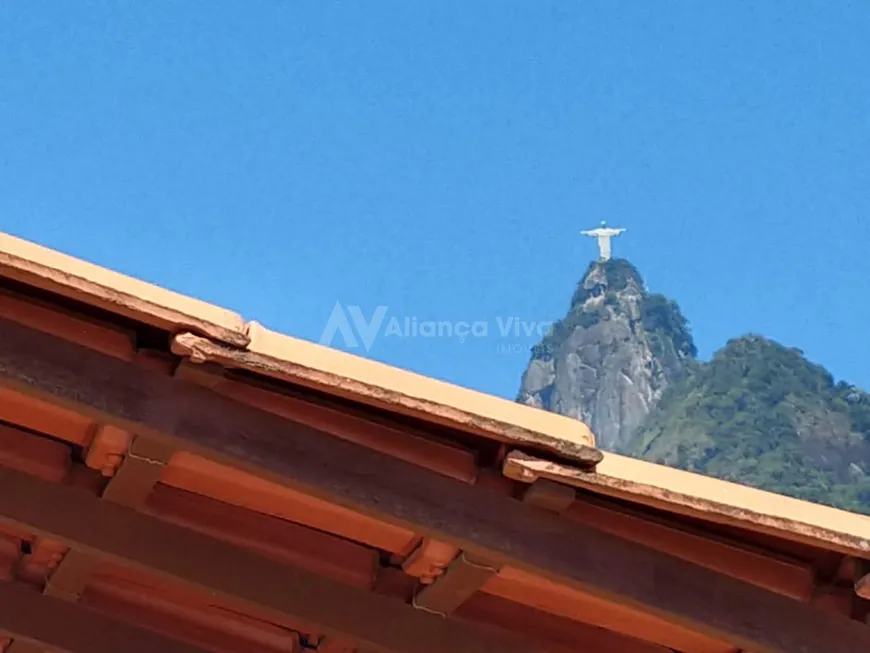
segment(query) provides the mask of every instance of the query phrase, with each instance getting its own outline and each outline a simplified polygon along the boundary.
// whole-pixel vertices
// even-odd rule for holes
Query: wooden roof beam
[[[442,573],[436,577],[432,583],[422,585],[415,594],[413,601],[415,607],[444,615],[452,614],[462,605],[476,594],[498,571],[498,567],[483,560],[475,560],[464,552],[459,552]],[[527,488],[522,499],[526,504],[540,509],[556,513],[560,513],[567,509],[575,499],[576,492],[573,488],[555,483],[546,479],[540,479]]]
[[[16,653],[50,650],[57,653],[150,653],[210,653],[204,649],[169,638],[149,630],[118,621],[74,603],[43,595],[26,586],[13,583],[0,583],[0,635],[14,638],[9,650]]]
[[[246,549],[281,563],[302,568],[352,586],[369,589],[373,587],[379,566],[378,551],[351,540],[339,537],[283,519],[217,501],[205,496],[180,490],[164,485],[158,485],[143,511],[161,519]]]
[[[582,496],[563,513],[566,518],[576,522],[592,525],[596,528],[629,540],[646,543],[651,547],[669,554],[740,579],[771,591],[802,601],[809,601],[813,594],[815,579],[812,565],[722,536],[718,536],[687,524],[669,520],[593,497]],[[546,479],[538,479],[537,483]]]
[[[676,653],[671,648],[635,639],[626,635],[522,605],[487,593],[479,593],[459,608],[457,615],[461,618],[469,618],[496,628],[532,639],[553,653]]]
[[[46,483],[16,471],[0,469],[0,522],[16,525],[61,541],[92,556],[99,556],[117,564],[143,569],[198,591],[212,594],[260,614],[311,625],[312,630],[359,643],[362,649],[393,653],[442,653],[447,650],[459,653],[520,653],[528,650],[524,645],[494,636],[477,626],[461,622],[448,622],[438,616],[419,611],[402,602],[273,561],[243,549],[110,502],[103,501],[80,489]]]
[[[312,398],[303,399],[281,391],[279,387],[265,383],[255,385],[228,378],[225,369],[212,363],[195,363],[187,359],[178,364],[176,377],[210,388],[218,393],[293,421],[399,458],[473,485],[478,475],[476,453],[454,444],[439,441],[371,414],[360,408],[337,407]]]
[[[159,478],[166,463],[171,455],[172,449],[159,442],[155,442],[141,437],[135,437],[117,471],[106,486],[102,496],[103,500],[110,501],[135,508],[143,507]],[[87,585],[99,561],[91,554],[72,548],[65,555],[47,581],[44,590],[47,595],[75,601]]]
[[[86,464],[111,478],[102,493],[102,499],[139,509],[142,508],[158,482],[173,453],[173,448],[160,442],[155,442],[108,424],[101,424],[97,430],[85,456]],[[46,595],[75,601],[84,590],[97,566],[98,560],[92,556],[75,549],[70,549],[46,581],[44,591]],[[172,369],[157,351],[144,349],[132,354],[131,359],[134,364],[164,374],[172,374]]]
[[[418,608],[444,616],[451,614],[476,593],[498,570],[484,563],[473,561],[463,552],[449,564],[442,574],[432,584],[423,586],[414,596],[413,605]]]
[[[750,650],[768,653],[854,653],[870,648],[870,631],[862,624],[817,610],[749,584],[621,538],[529,508],[508,497],[481,490],[361,446],[306,428],[200,387],[154,373],[8,321],[0,320],[0,384],[54,404],[71,408],[142,435],[153,437],[333,502],[454,545],[479,558],[513,566],[611,601],[623,602]],[[176,577],[191,576],[185,566],[201,560],[185,556],[184,564],[173,571]],[[360,602],[364,612],[371,610],[371,597]],[[257,573],[258,583],[275,577]],[[312,609],[308,599],[298,609]]]

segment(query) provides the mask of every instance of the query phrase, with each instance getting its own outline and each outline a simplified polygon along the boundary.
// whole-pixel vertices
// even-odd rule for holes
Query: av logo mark
[[[343,339],[345,347],[357,349],[361,342],[365,351],[369,351],[382,326],[388,310],[387,306],[378,306],[370,318],[366,318],[359,306],[349,306],[345,309],[340,302],[336,302],[319,342],[324,345],[330,346],[338,332]]]

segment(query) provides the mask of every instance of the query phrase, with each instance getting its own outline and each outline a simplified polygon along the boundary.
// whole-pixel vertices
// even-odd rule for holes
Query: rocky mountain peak
[[[522,381],[517,401],[586,421],[596,434],[598,445],[604,449],[620,451],[628,447],[634,433],[661,396],[667,386],[682,376],[695,355],[695,348],[686,321],[675,303],[660,295],[648,293],[640,273],[631,263],[623,259],[592,262],[575,290],[568,313],[533,349],[530,363]]]
[[[624,259],[612,259],[607,261],[598,261],[591,263],[578,285],[571,302],[572,311],[577,305],[593,299],[605,296],[619,294],[624,300],[637,302],[645,293],[645,285],[639,271],[628,261]]]

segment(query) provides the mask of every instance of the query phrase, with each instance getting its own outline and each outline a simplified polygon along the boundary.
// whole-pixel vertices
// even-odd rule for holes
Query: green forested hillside
[[[810,500],[870,514],[870,395],[845,383],[836,383],[825,369],[806,360],[801,352],[759,336],[747,336],[732,340],[707,363],[698,363],[687,377],[667,390],[635,435],[629,452],[642,458]]]

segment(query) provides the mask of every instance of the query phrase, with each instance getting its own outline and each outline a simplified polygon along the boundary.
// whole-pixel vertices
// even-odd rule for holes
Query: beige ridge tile
[[[131,318],[174,332],[191,330],[234,346],[244,347],[249,341],[244,320],[240,315],[225,309],[98,266],[6,234],[0,233],[0,275],[34,286]]]

